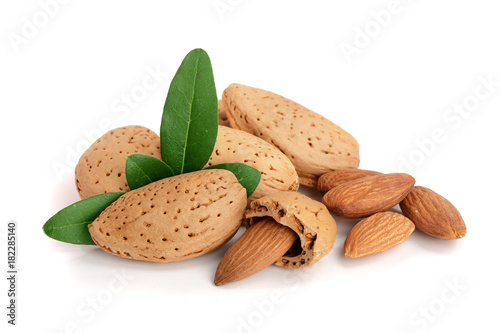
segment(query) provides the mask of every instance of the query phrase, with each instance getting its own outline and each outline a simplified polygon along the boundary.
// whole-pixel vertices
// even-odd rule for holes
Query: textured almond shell
[[[298,176],[293,165],[290,161],[279,149],[265,141],[246,132],[228,127],[219,126],[217,140],[212,154],[207,165],[213,165],[223,163],[242,163],[253,167],[261,172],[261,179],[259,184],[248,200],[253,200],[276,191],[297,191],[299,186]]]
[[[219,100],[218,103],[219,125],[229,127],[231,126],[223,103],[222,100]]]
[[[261,138],[279,148],[289,158],[296,168],[301,184],[315,187],[319,176],[329,171],[337,169],[357,168],[359,164],[359,146],[353,136],[329,120],[299,104],[274,93],[267,91],[238,84],[231,84],[224,92],[222,97],[227,115],[232,127],[243,130]]]
[[[368,170],[358,169],[343,169],[341,170],[335,170],[324,174],[319,177],[317,187],[318,191],[325,193],[331,189],[343,183],[354,180],[370,176],[382,174],[380,172]]]
[[[407,217],[414,222],[417,228],[431,236],[443,239],[456,239],[464,237],[467,231],[465,223],[461,215],[454,205],[445,198],[428,188],[420,186],[415,186],[412,190],[400,204],[400,208]]]
[[[344,245],[345,256],[349,258],[356,258],[368,256],[385,251],[399,244],[409,237],[415,228],[414,223],[401,214],[393,212],[380,212],[362,220],[353,227],[347,236]]]
[[[335,215],[347,218],[355,218],[366,217],[378,212],[384,211],[396,205],[403,200],[413,187],[415,180],[412,176],[404,173],[391,173],[371,176],[350,181],[339,185],[333,188],[324,195],[322,201]]]
[[[334,219],[323,204],[300,193],[294,192],[276,192],[272,194],[258,199],[252,202],[249,209],[245,213],[244,225],[247,227],[260,220],[262,217],[269,216],[279,223],[290,228],[299,236],[300,248],[296,253],[288,253],[277,261],[276,260],[275,265],[290,268],[301,268],[309,266],[315,263],[330,252],[333,247],[337,231],[336,223]],[[292,248],[292,252],[298,250]]]
[[[101,213],[89,226],[90,233],[95,243],[106,251],[122,257],[140,260],[159,262],[171,262],[197,257],[216,249],[231,239],[240,227],[247,202],[246,191],[238,182],[234,174],[228,170],[205,170],[183,174],[163,179],[124,194]]]
[[[83,153],[78,162],[75,169],[75,180],[77,189],[80,196],[83,199],[102,193],[128,191],[129,189],[126,179],[125,170],[127,156],[138,153],[161,158],[160,153],[160,139],[158,135],[149,129],[142,126],[132,125],[114,129],[106,133],[95,142]]]

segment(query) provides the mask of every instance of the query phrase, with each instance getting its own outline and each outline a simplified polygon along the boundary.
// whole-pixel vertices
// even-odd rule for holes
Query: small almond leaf
[[[220,164],[216,164],[206,168],[207,169],[223,169],[228,170],[234,173],[239,183],[246,189],[248,198],[252,194],[258,185],[261,179],[261,175],[260,171],[252,167],[245,164],[239,163],[224,163]]]
[[[162,161],[152,156],[141,154],[128,155],[126,162],[126,175],[128,186],[132,190],[161,179],[174,175],[173,170],[166,164]]]
[[[125,192],[113,192],[96,195],[79,201],[59,211],[44,224],[43,229],[46,235],[59,241],[76,244],[94,244],[92,239],[88,230],[88,224],[94,221],[104,209],[121,196]]]
[[[216,140],[218,127],[218,102],[210,58],[203,49],[194,49],[185,57],[174,77],[169,88],[164,108],[160,130],[161,154],[162,160],[172,168],[175,174],[190,172],[202,169],[210,157]]]

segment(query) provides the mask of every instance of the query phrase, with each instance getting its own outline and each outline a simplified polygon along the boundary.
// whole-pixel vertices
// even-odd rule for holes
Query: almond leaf
[[[172,176],[174,173],[170,167],[162,161],[150,155],[138,154],[128,155],[126,162],[126,176],[128,185],[131,191],[135,189],[161,179]]]
[[[234,173],[239,183],[246,189],[248,198],[252,194],[258,185],[261,179],[261,175],[260,171],[252,167],[242,163],[221,163],[205,168],[208,169],[223,169],[228,170]]]
[[[97,195],[81,200],[59,211],[44,224],[43,229],[46,235],[54,239],[64,242],[78,244],[94,244],[92,239],[88,230],[88,224],[98,217],[102,211],[123,194],[125,192],[112,192]]]
[[[185,58],[171,82],[164,107],[160,131],[161,151],[162,160],[172,168],[175,174],[179,174],[199,170],[206,164],[213,151],[217,135],[218,123],[218,102],[210,58],[203,49],[193,49]]]

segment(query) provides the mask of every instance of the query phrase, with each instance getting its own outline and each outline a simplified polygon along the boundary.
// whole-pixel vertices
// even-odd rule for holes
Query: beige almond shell
[[[259,184],[248,200],[253,200],[276,191],[297,191],[299,186],[298,176],[292,163],[279,149],[265,141],[246,132],[228,127],[219,126],[217,140],[207,166],[224,163],[242,163],[253,167],[261,172],[261,179]]]
[[[246,190],[241,186],[232,172],[215,168],[214,170],[204,170],[178,175],[160,180],[124,194],[103,211],[89,226],[90,233],[95,243],[105,251],[126,258],[157,262],[173,262],[197,257],[217,249],[231,239],[240,227],[247,203]]]
[[[117,128],[109,131],[102,136],[95,142],[83,153],[78,162],[75,169],[75,180],[77,189],[80,196],[83,199],[99,194],[110,192],[120,192],[129,190],[126,179],[125,169],[127,156],[138,153],[161,158],[160,151],[160,139],[158,135],[146,127],[135,125]]]
[[[226,111],[223,104],[222,100],[219,100],[218,103],[219,124],[219,125],[229,127],[231,127],[229,120],[227,116]]]
[[[222,98],[226,112],[232,127],[243,130],[261,138],[279,148],[293,163],[299,176],[300,183],[309,186],[315,187],[319,176],[332,170],[341,169],[358,168],[360,160],[358,143],[353,136],[326,118],[293,101],[271,92],[238,84],[231,84],[224,92]]]
[[[251,203],[250,207],[245,213],[244,224],[247,228],[264,217],[269,216],[279,223],[290,228],[299,236],[300,246],[293,246],[291,250],[276,262],[275,265],[290,268],[301,268],[309,266],[315,263],[330,252],[333,247],[335,241],[337,230],[336,222],[327,209],[323,204],[300,193],[296,192],[275,192],[272,194],[255,200]]]

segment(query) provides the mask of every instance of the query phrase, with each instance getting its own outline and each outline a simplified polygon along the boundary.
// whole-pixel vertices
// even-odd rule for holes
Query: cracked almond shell
[[[337,231],[336,222],[327,209],[323,204],[300,193],[294,192],[276,192],[253,201],[245,214],[244,224],[247,228],[261,219],[268,216],[273,218],[277,222],[291,229],[298,235],[299,239],[285,255],[275,262],[275,265],[290,268],[301,268],[309,266],[315,263],[330,252],[333,247]]]
[[[265,141],[246,132],[228,127],[219,126],[217,140],[212,154],[207,164],[208,166],[223,163],[242,163],[253,167],[261,172],[261,180],[254,192],[248,199],[251,200],[258,198],[276,191],[297,191],[299,186],[298,175],[292,163],[279,149]]]
[[[231,239],[240,227],[247,203],[246,190],[237,180],[233,173],[226,170],[214,169],[193,172],[165,178],[124,194],[103,211],[89,226],[89,231],[95,243],[105,251],[126,258],[157,262],[172,262],[197,257],[217,249]]]
[[[227,115],[232,127],[243,130],[263,139],[279,148],[293,163],[299,176],[300,183],[309,186],[315,187],[319,176],[332,170],[341,169],[357,168],[360,162],[358,142],[349,133],[326,118],[293,101],[271,92],[238,84],[231,84],[224,92],[222,98]]]
[[[127,156],[138,153],[161,158],[160,149],[160,139],[158,135],[146,127],[135,125],[130,125],[110,130],[93,143],[81,156],[75,168],[75,182],[79,195],[83,199],[96,195],[109,192],[117,192],[128,191],[129,189],[126,179],[125,169]]]

